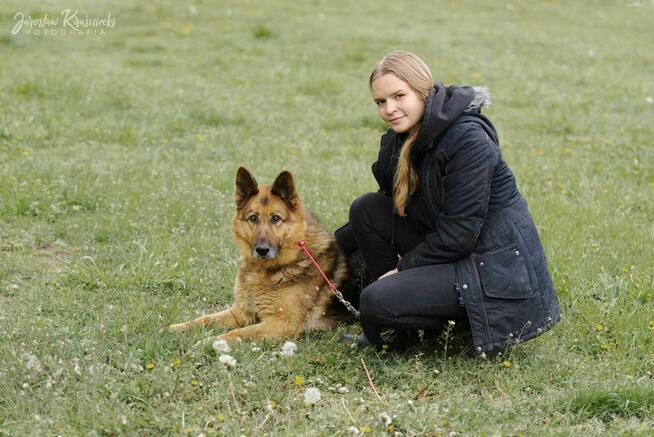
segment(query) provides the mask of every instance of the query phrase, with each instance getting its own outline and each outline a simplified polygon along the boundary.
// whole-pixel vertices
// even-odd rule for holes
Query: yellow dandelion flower
[[[190,35],[194,30],[194,26],[191,24],[187,24],[183,26],[177,31],[182,35]]]
[[[294,382],[296,386],[300,386],[304,384],[305,380],[305,379],[303,376],[297,375],[296,374]]]
[[[361,432],[364,433],[371,433],[372,431],[372,430],[369,426],[365,426],[361,428]]]
[[[650,320],[648,323],[648,329],[650,330],[654,330],[654,320]]]
[[[155,368],[156,367],[155,363],[151,362],[149,363],[147,363],[145,367],[147,370],[151,370]]]
[[[177,368],[181,365],[181,361],[178,357],[174,357],[171,361],[170,366],[173,368]]]
[[[217,416],[217,420],[220,422],[224,422],[225,421],[225,417],[224,414],[220,414]]]
[[[504,360],[502,363],[502,366],[507,369],[512,367],[512,362],[508,360]]]
[[[605,330],[605,327],[603,325],[599,324],[595,324],[594,327],[597,330],[595,331],[601,332]]]
[[[191,380],[191,384],[194,388],[195,387],[198,385],[198,381],[196,380]]]

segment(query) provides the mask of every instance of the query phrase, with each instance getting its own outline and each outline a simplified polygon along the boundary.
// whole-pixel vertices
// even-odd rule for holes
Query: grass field
[[[59,0],[46,2],[7,0],[0,8],[0,435],[342,435],[355,434],[394,435],[654,435],[654,3],[621,1],[414,2],[409,9],[397,2],[293,1],[148,2]],[[356,326],[301,337],[295,357],[279,357],[280,344],[239,344],[232,347],[237,367],[226,371],[212,352],[192,347],[208,332],[168,334],[166,325],[223,307],[230,301],[237,256],[230,233],[235,169],[244,163],[261,182],[270,182],[283,168],[293,172],[304,200],[331,231],[345,221],[350,201],[376,187],[370,171],[384,127],[378,119],[365,82],[375,60],[391,49],[410,49],[426,59],[439,82],[490,86],[495,104],[486,112],[498,127],[504,152],[541,232],[562,307],[562,321],[552,332],[489,360],[471,360],[443,339],[397,355],[352,349],[335,341],[342,332],[357,332]],[[115,26],[64,36],[61,11],[69,8],[89,17],[115,17]],[[57,27],[24,27],[12,37],[17,12],[33,18],[60,18]],[[304,405],[303,394],[309,387],[319,388],[323,396],[316,406]],[[374,393],[363,367],[365,363],[379,396]]]

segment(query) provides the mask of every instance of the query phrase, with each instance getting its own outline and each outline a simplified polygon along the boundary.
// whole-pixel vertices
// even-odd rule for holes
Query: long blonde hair
[[[372,82],[385,74],[392,74],[405,83],[420,97],[422,101],[426,102],[433,86],[432,75],[424,61],[414,54],[406,51],[394,51],[385,55],[375,66],[369,78],[369,85],[372,89]],[[406,208],[409,198],[416,190],[418,179],[414,166],[411,161],[411,150],[421,126],[421,121],[410,132],[401,150],[394,179],[393,199],[396,210],[400,216],[406,216]]]

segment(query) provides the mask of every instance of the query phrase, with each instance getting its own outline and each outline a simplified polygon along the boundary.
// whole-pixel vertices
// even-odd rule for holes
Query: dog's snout
[[[263,257],[267,256],[270,251],[270,248],[265,246],[257,246],[256,248],[255,246],[255,251],[258,256]]]
[[[252,257],[259,259],[272,259],[276,257],[278,252],[278,247],[269,243],[261,242],[253,246],[252,253]]]

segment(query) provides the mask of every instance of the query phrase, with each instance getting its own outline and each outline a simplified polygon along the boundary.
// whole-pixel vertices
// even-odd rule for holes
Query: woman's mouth
[[[404,118],[404,116],[399,116],[401,117],[392,118],[394,119],[389,119],[389,123],[395,123]]]

